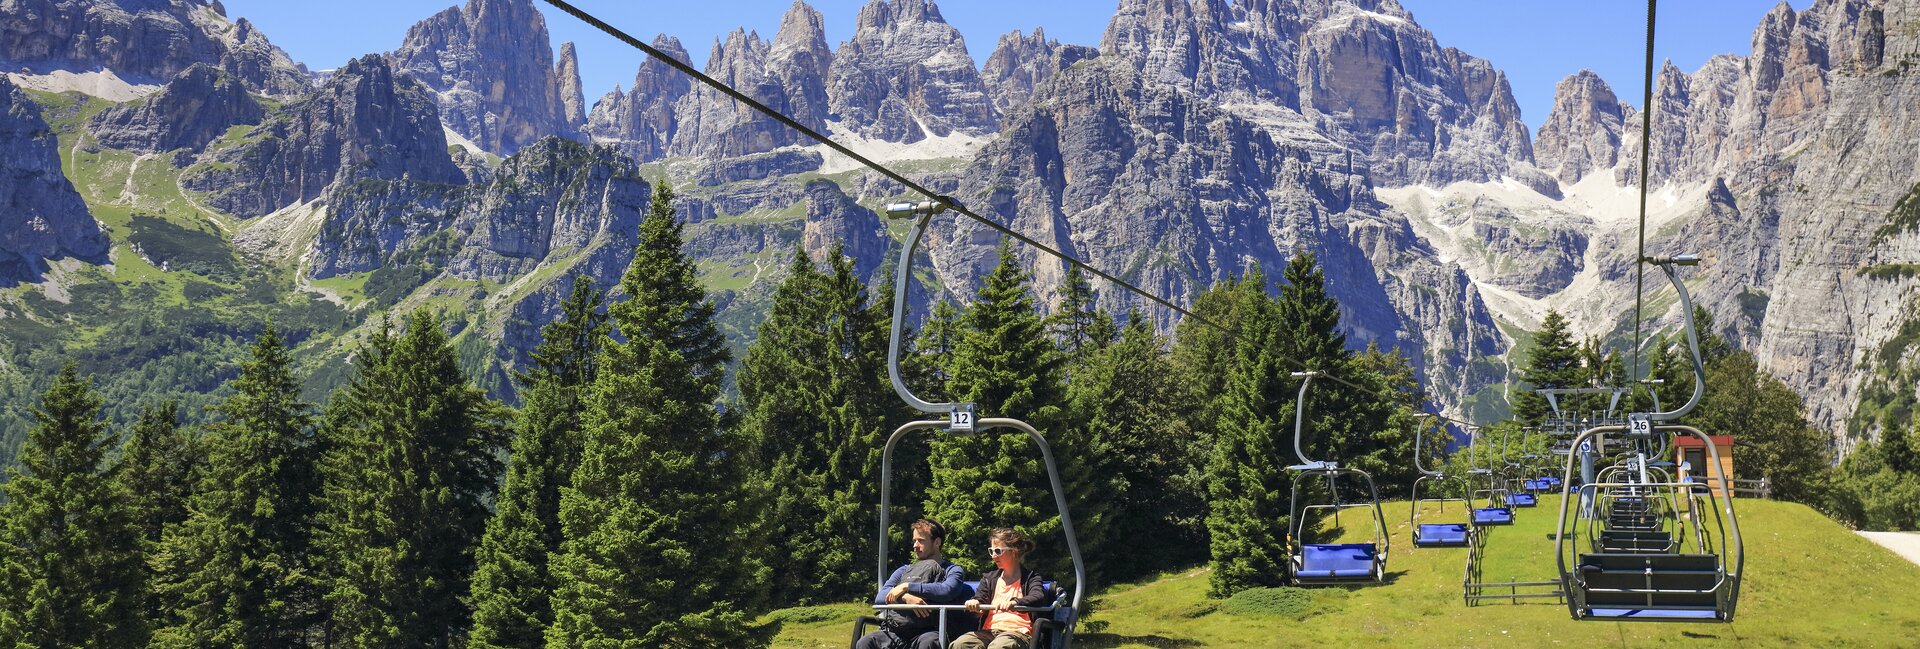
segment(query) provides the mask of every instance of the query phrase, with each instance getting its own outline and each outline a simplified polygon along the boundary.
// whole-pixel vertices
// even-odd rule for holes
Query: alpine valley
[[[1639,138],[1640,112],[1592,72],[1568,76],[1537,133],[1523,123],[1506,74],[1485,60],[1443,45],[1394,0],[1120,0],[1097,47],[1018,31],[968,43],[931,0],[874,0],[860,10],[850,40],[828,43],[821,13],[796,0],[771,38],[738,30],[711,44],[703,71],[1008,226],[1179,302],[1257,264],[1273,276],[1297,250],[1316,253],[1341,304],[1348,345],[1398,348],[1411,357],[1435,405],[1477,419],[1504,414],[1511,371],[1550,307],[1571,317],[1575,331],[1630,343],[1639,155],[1650,145],[1649,254],[1702,253],[1686,280],[1723,335],[1804,396],[1812,420],[1849,444],[1908,416],[1920,382],[1920,101],[1920,0],[1817,0],[1800,12],[1783,3],[1757,20],[1750,51],[1716,56],[1698,70],[1660,69],[1652,112],[1652,143]],[[288,337],[315,399],[347,377],[355,346],[408,310],[432,308],[450,324],[466,370],[503,398],[579,274],[610,290],[632,258],[653,184],[673,186],[692,252],[732,345],[746,346],[796,245],[817,257],[840,245],[872,287],[881,286],[905,230],[877,212],[905,189],[655,60],[640,65],[631,84],[587,101],[573,44],[553,44],[533,0],[474,0],[420,20],[386,52],[311,71],[213,0],[2,0],[0,12],[0,462],[10,462],[31,420],[28,408],[64,358],[78,359],[120,422],[159,399],[180,399],[187,414],[214,400],[248,341],[270,320]],[[1001,238],[978,222],[936,220],[915,303],[971,300]],[[1044,303],[1058,303],[1065,266],[1016,244]],[[1646,280],[1655,329],[1669,331],[1680,321],[1676,297],[1656,272]],[[1141,311],[1169,331],[1175,314],[1095,281],[1101,307]],[[688,46],[663,34],[652,45],[685,60]]]

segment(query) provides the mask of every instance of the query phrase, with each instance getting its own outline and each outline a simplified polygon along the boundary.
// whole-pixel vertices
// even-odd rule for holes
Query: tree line
[[[658,183],[633,261],[610,299],[580,277],[517,382],[523,402],[517,410],[490,399],[462,371],[442,321],[423,310],[373,331],[354,352],[352,378],[320,404],[303,401],[288,344],[272,325],[259,335],[204,426],[186,428],[176,405],[149,408],[128,431],[110,431],[90,382],[70,363],[42,395],[0,510],[0,644],[54,647],[462,647],[765,646],[778,628],[770,609],[870,598],[882,444],[897,425],[916,418],[892,392],[886,365],[892,286],[869,291],[837,248],[819,262],[797,249],[757,336],[737,365],[738,399],[724,398],[732,359],[683,243],[669,188]],[[1169,339],[1139,314],[1102,311],[1088,280],[1070,268],[1057,307],[1042,308],[1025,267],[1007,246],[967,307],[938,303],[909,339],[904,378],[924,397],[977,403],[981,415],[1022,417],[1049,439],[1065,484],[1093,588],[1206,562],[1216,596],[1281,583],[1296,369],[1323,369],[1365,389],[1322,383],[1308,396],[1307,449],[1373,473],[1387,493],[1405,493],[1419,392],[1411,363],[1396,351],[1350,349],[1339,331],[1340,312],[1312,255],[1296,256],[1275,281],[1256,268],[1207,290],[1193,308],[1237,335],[1184,321]],[[1031,566],[1055,578],[1072,575],[1040,454],[1022,434],[989,432],[967,436],[928,433],[908,439],[896,458],[893,521],[929,516],[948,525],[953,559],[975,572],[987,565],[985,533],[1011,525],[1042,542]]]

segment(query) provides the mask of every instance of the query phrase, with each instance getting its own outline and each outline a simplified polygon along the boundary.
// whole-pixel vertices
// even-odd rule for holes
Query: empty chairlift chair
[[[1289,582],[1295,585],[1313,585],[1373,581],[1384,582],[1387,556],[1386,527],[1373,480],[1366,472],[1329,461],[1314,461],[1307,458],[1302,449],[1301,435],[1306,391],[1317,371],[1292,374],[1303,381],[1296,408],[1295,452],[1301,463],[1287,468],[1294,473],[1290,504],[1290,530],[1287,540],[1291,555],[1287,568]],[[1361,543],[1305,543],[1306,521],[1317,510],[1328,510],[1337,521],[1339,511],[1349,508],[1367,508],[1374,528],[1373,541]],[[1323,477],[1328,487],[1330,503],[1310,504],[1302,498],[1302,486]],[[1368,502],[1342,503],[1339,493],[1339,482],[1342,478],[1365,485]]]
[[[1610,469],[1578,489],[1578,498],[1594,497],[1605,519],[1578,515],[1568,518],[1568,504],[1577,500],[1572,486],[1563,491],[1555,552],[1571,616],[1576,619],[1690,621],[1732,621],[1736,610],[1745,554],[1732,499],[1717,493],[1693,491],[1692,485],[1675,482],[1647,459],[1645,450],[1637,450],[1622,470]],[[1697,263],[1697,257],[1646,260],[1660,267],[1678,292],[1695,381],[1691,399],[1674,411],[1628,415],[1627,425],[1602,425],[1587,430],[1573,440],[1575,447],[1600,435],[1617,436],[1652,449],[1663,435],[1680,434],[1699,438],[1711,455],[1707,464],[1713,479],[1724,481],[1717,452],[1705,434],[1689,426],[1662,424],[1685,415],[1698,404],[1705,389],[1689,294],[1672,267]],[[1694,538],[1678,538],[1665,523],[1678,521],[1664,494],[1681,493],[1688,500],[1687,521]],[[1564,474],[1570,482],[1577,460],[1570,455]],[[1592,525],[1606,525],[1595,535]]]
[[[1477,506],[1472,509],[1470,521],[1475,526],[1511,525],[1514,521],[1514,511],[1507,503],[1506,492],[1492,469],[1472,468],[1469,472],[1469,483],[1473,490],[1469,497],[1475,502],[1484,501],[1486,506]],[[1474,449],[1480,445],[1482,437],[1477,430],[1469,432],[1469,466],[1473,464]],[[1486,489],[1477,488],[1478,480],[1485,479]]]
[[[1413,530],[1412,544],[1417,548],[1432,547],[1465,547],[1471,542],[1474,529],[1469,523],[1448,523],[1422,522],[1423,504],[1437,503],[1444,514],[1447,502],[1460,502],[1463,513],[1472,511],[1471,502],[1465,498],[1430,497],[1422,499],[1420,495],[1423,483],[1434,485],[1445,484],[1449,478],[1444,472],[1425,469],[1420,460],[1425,426],[1421,426],[1417,431],[1414,461],[1416,469],[1421,474],[1412,485],[1410,523]]]

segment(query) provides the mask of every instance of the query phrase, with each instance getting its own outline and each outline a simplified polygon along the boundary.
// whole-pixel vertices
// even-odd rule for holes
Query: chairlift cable
[[[564,0],[543,0],[548,4],[631,46],[743,104],[818,142],[913,191],[930,198],[941,206],[973,219],[981,224],[1167,308],[1180,315],[1237,338],[1237,331],[1201,316],[1167,299],[1114,276],[1098,268],[983,216],[948,196],[939,194],[899,173],[854,151],[842,144],[652,46]],[[1379,397],[1381,392],[1335,375],[1322,373],[1322,377],[1361,392]],[[1482,425],[1416,407],[1419,412],[1457,425],[1477,427]],[[1282,357],[1284,361],[1304,371],[1316,369],[1293,357]]]
[[[1654,44],[1657,0],[1648,0],[1647,13],[1642,114],[1642,134],[1639,179],[1639,209],[1637,234],[1638,244],[1636,258],[1635,285],[1634,336],[1629,379],[1639,378],[1642,341],[1643,280],[1646,263],[1645,240],[1648,192],[1650,184],[1651,117],[1653,107],[1654,73]]]

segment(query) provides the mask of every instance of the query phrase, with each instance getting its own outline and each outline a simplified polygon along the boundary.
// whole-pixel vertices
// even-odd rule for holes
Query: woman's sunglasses
[[[1009,548],[1003,547],[988,547],[988,553],[990,557],[997,557],[1009,551]]]

